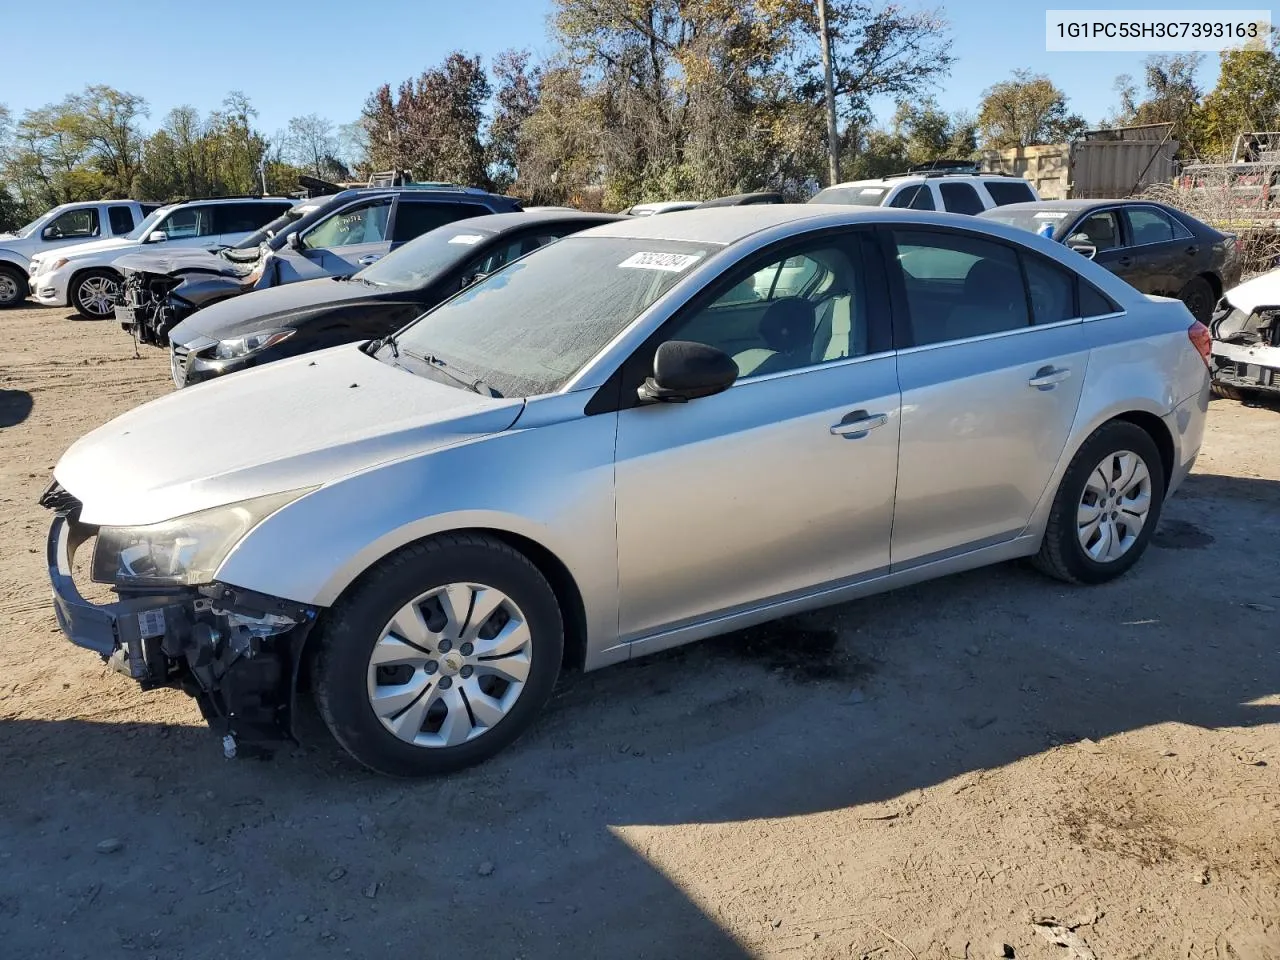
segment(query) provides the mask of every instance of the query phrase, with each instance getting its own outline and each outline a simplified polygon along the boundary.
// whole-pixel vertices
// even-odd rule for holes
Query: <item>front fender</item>
[[[583,598],[589,637],[613,640],[617,630],[617,553],[613,493],[614,415],[582,417],[580,401],[576,418],[550,424],[510,430],[372,468],[331,483],[286,506],[259,525],[232,550],[215,575],[219,581],[321,607],[332,605],[360,575],[402,546],[436,534],[464,529],[491,529],[531,540],[556,557],[572,576]]]
[[[18,251],[7,248],[0,248],[0,262],[9,264],[21,270],[25,276],[29,269],[29,258],[24,254]]]

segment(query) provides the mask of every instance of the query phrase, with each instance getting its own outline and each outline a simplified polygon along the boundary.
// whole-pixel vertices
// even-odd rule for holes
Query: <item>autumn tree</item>
[[[1069,111],[1066,95],[1045,75],[1033,75],[1029,70],[1014,70],[1013,78],[996,84],[984,92],[977,120],[983,145],[994,150],[1067,141],[1083,131],[1085,124],[1082,118]]]
[[[1227,158],[1238,133],[1248,131],[1275,130],[1280,123],[1280,60],[1273,49],[1254,50],[1236,49],[1222,52],[1218,83],[1203,99],[1198,119],[1198,130],[1201,140],[1201,152],[1207,158]]]

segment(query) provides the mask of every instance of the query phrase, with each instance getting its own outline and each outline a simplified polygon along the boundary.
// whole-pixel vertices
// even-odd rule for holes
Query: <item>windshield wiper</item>
[[[406,351],[408,355],[429,364],[451,379],[482,395],[501,399],[502,394],[484,382],[481,378],[475,377],[455,368],[442,359],[430,354],[417,354]],[[390,339],[393,350],[398,354],[393,335]]]

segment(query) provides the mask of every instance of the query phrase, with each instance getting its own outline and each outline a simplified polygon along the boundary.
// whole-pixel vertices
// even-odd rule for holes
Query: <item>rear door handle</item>
[[[1194,256],[1198,254],[1199,249],[1197,245],[1192,245],[1187,247],[1185,252],[1189,256]]]
[[[1127,267],[1133,264],[1133,257],[1126,255],[1118,257],[1116,262],[1120,266]]]
[[[852,439],[857,439],[865,436],[869,432],[888,423],[888,413],[869,414],[867,410],[860,409],[845,415],[839,423],[830,427],[831,435]]]
[[[381,255],[374,254],[372,255],[367,255],[358,259],[358,263],[363,266],[367,266],[372,264],[381,258]]]
[[[1042,390],[1051,389],[1057,384],[1069,378],[1071,372],[1069,368],[1057,368],[1053,366],[1046,366],[1039,369],[1033,377],[1028,380],[1028,385],[1034,388]]]

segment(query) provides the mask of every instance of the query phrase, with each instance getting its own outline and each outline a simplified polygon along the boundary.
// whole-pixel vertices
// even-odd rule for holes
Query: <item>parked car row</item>
[[[60,460],[42,503],[54,512],[47,550],[58,623],[72,642],[97,652],[144,687],[174,686],[193,694],[230,753],[238,741],[291,735],[299,696],[311,695],[333,737],[362,764],[389,775],[433,775],[483,761],[532,725],[564,668],[597,668],[765,620],[1012,558],[1029,557],[1048,575],[1079,585],[1110,581],[1137,563],[1200,448],[1209,394],[1210,332],[1179,302],[1147,295],[1060,241],[987,218],[869,205],[751,203],[624,218],[556,211],[497,213],[437,227],[344,279],[317,279],[247,293],[192,313],[169,331],[176,384],[199,383],[129,412],[79,439]],[[113,603],[86,601],[72,571],[77,551],[91,551],[88,576],[115,589]],[[337,231],[321,218],[260,258],[306,257],[314,230]],[[386,210],[390,230],[416,195],[404,192]]]

